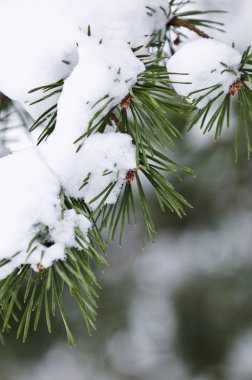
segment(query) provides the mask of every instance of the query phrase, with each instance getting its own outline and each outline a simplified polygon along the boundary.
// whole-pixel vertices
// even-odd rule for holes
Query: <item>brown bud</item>
[[[44,273],[46,270],[46,268],[40,263],[37,264],[37,269],[39,273]]]
[[[136,176],[136,169],[130,169],[127,173],[126,178],[126,182],[129,184],[131,184],[134,180]]]
[[[127,95],[121,102],[120,104],[121,110],[126,110],[130,107],[131,101],[130,95]]]
[[[242,80],[240,79],[239,79],[235,81],[230,87],[229,91],[230,95],[235,96],[243,86],[244,85]]]

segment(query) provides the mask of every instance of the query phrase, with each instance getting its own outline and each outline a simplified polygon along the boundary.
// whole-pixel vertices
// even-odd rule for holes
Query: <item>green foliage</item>
[[[13,322],[17,324],[17,338],[21,337],[24,343],[32,325],[35,332],[37,330],[42,312],[45,316],[46,322],[49,333],[52,333],[53,319],[57,312],[61,315],[66,331],[70,347],[74,345],[74,338],[71,332],[64,309],[62,300],[63,292],[66,287],[78,305],[85,321],[90,335],[95,329],[95,323],[97,312],[97,292],[100,288],[94,269],[94,263],[103,273],[104,267],[108,265],[105,258],[106,248],[103,243],[99,230],[94,226],[90,229],[87,240],[80,229],[76,227],[75,238],[79,248],[71,248],[66,249],[66,260],[54,262],[51,268],[45,269],[38,263],[38,274],[31,269],[29,265],[25,265],[15,271],[9,276],[5,280],[1,281],[0,292],[1,318],[3,320],[2,333],[9,331]],[[31,255],[36,249],[38,242],[46,247],[53,244],[49,239],[48,230],[47,226],[41,226],[36,234],[30,243],[27,250],[27,256]],[[63,209],[74,209],[79,213],[90,216],[90,212],[86,206],[75,201],[65,197],[62,192],[61,196]],[[0,263],[0,267],[9,263],[5,260]]]
[[[173,32],[183,38],[179,24],[170,21],[178,20],[196,33],[204,35],[197,27],[219,28],[222,24],[201,17],[210,13],[218,13],[219,11],[202,12],[198,11],[187,12],[182,10],[191,0],[178,1],[171,0],[167,9],[162,9],[167,18],[166,30],[159,31],[149,38],[150,54],[137,55],[145,65],[146,71],[142,73],[128,95],[119,104],[115,104],[115,100],[106,95],[91,107],[95,110],[94,117],[90,121],[87,131],[75,141],[77,154],[85,138],[97,132],[103,133],[108,125],[113,126],[121,133],[126,133],[130,135],[136,148],[136,168],[129,168],[120,196],[114,205],[107,205],[106,201],[111,192],[118,183],[118,178],[90,202],[99,204],[91,211],[83,199],[73,199],[66,196],[63,188],[60,195],[62,210],[73,209],[78,213],[88,217],[93,225],[87,240],[80,229],[75,229],[75,238],[78,248],[66,248],[66,260],[56,262],[48,270],[38,265],[39,273],[35,273],[29,265],[22,266],[0,283],[0,317],[3,322],[2,333],[8,332],[13,324],[17,324],[17,335],[25,341],[31,326],[36,332],[42,315],[44,315],[48,330],[51,334],[55,313],[60,313],[71,347],[74,341],[64,309],[62,300],[64,289],[68,290],[78,305],[90,333],[94,332],[97,309],[97,298],[100,287],[95,273],[97,268],[101,271],[108,265],[105,256],[108,243],[119,235],[119,241],[122,242],[125,226],[137,222],[137,203],[141,209],[143,228],[143,243],[146,244],[148,237],[153,242],[156,229],[145,190],[145,181],[149,182],[160,206],[163,211],[169,210],[181,218],[192,205],[175,189],[174,180],[181,181],[184,175],[193,175],[192,170],[176,162],[172,157],[171,149],[182,136],[177,127],[173,124],[171,116],[175,114],[184,118],[189,117],[188,125],[189,129],[199,122],[206,133],[216,127],[216,138],[220,136],[224,126],[229,124],[232,93],[224,94],[219,84],[193,93],[195,100],[193,104],[187,103],[185,98],[179,97],[175,92],[164,64],[164,46],[168,43],[172,54],[174,50]],[[236,138],[236,158],[241,133],[244,132],[249,156],[251,151],[250,128],[252,117],[251,101],[252,55],[248,48],[243,56],[240,68],[241,76],[237,96],[238,116]],[[56,125],[57,117],[57,104],[55,103],[33,122],[30,132],[38,128],[42,131],[38,139],[38,144],[50,137]],[[38,93],[38,99],[30,106],[62,93],[64,79],[57,82],[34,89],[30,93]],[[48,226],[37,225],[37,232],[27,248],[27,255],[32,255],[38,243],[47,247],[53,244],[50,238]],[[202,109],[197,108],[200,101],[213,92],[216,96]],[[90,177],[90,173],[83,181],[82,188],[86,186]],[[231,69],[223,63],[223,72]],[[150,17],[155,10],[149,8],[148,13]],[[7,265],[9,261],[3,260],[0,266]],[[105,232],[107,237],[105,244],[102,237]],[[109,175],[109,171],[105,169],[103,176]],[[138,52],[141,47],[135,47],[134,52]],[[90,26],[87,35],[92,35]],[[0,332],[0,340],[4,339]]]
[[[189,120],[188,125],[189,130],[198,123],[205,133],[210,131],[215,127],[215,137],[216,139],[220,137],[224,126],[230,127],[230,117],[232,98],[233,96],[237,106],[237,116],[235,142],[235,160],[238,161],[238,151],[241,138],[243,134],[246,143],[248,159],[250,158],[251,152],[251,137],[252,115],[252,108],[251,110],[252,98],[251,86],[252,80],[252,55],[250,52],[250,47],[248,47],[242,57],[241,64],[239,69],[240,79],[234,81],[234,84],[230,88],[229,93],[225,94],[220,84],[216,84],[210,88],[206,88],[190,94],[189,96],[195,95],[194,107]],[[210,94],[215,96],[201,109],[197,109],[198,103]],[[223,72],[228,71],[233,71],[223,62]]]
[[[211,10],[205,11],[193,10],[191,7],[189,11],[184,10],[187,5],[194,4],[194,0],[170,0],[166,9],[165,8],[161,8],[167,19],[166,31],[160,30],[152,36],[149,45],[157,49],[157,55],[159,56],[164,54],[164,44],[167,42],[172,55],[176,51],[175,46],[188,38],[181,29],[182,26],[198,34],[202,37],[209,38],[200,28],[202,27],[210,29],[215,29],[224,33],[223,27],[224,23],[207,18],[208,15],[225,13],[225,11],[219,10]],[[173,38],[175,34],[176,38]]]
[[[79,306],[90,333],[95,329],[95,321],[97,310],[96,298],[99,287],[95,274],[93,263],[102,271],[108,264],[104,257],[106,249],[101,236],[103,230],[107,230],[107,243],[115,238],[118,228],[120,232],[120,242],[122,242],[125,225],[136,222],[136,197],[141,207],[144,230],[144,245],[149,235],[150,240],[154,241],[155,227],[142,181],[144,176],[153,187],[156,196],[162,210],[168,209],[181,217],[185,214],[185,207],[191,207],[181,194],[177,192],[171,182],[171,175],[181,181],[179,172],[192,174],[191,170],[176,163],[166,155],[168,147],[172,147],[177,138],[181,138],[181,134],[175,126],[166,116],[171,112],[186,115],[192,107],[183,100],[179,100],[172,87],[166,70],[157,60],[152,61],[149,56],[142,57],[146,65],[146,71],[142,74],[128,96],[119,104],[106,111],[113,100],[106,96],[92,106],[97,109],[94,118],[90,122],[87,132],[76,141],[77,148],[83,139],[96,132],[103,132],[107,125],[114,125],[122,133],[127,133],[131,136],[136,147],[137,168],[130,168],[121,195],[115,205],[105,205],[106,199],[118,181],[110,185],[89,204],[98,201],[98,206],[91,212],[83,199],[71,199],[65,196],[63,190],[61,196],[62,210],[72,209],[92,220],[93,226],[89,233],[89,241],[87,241],[79,229],[75,231],[76,239],[79,249],[66,249],[67,260],[54,263],[50,269],[38,268],[42,273],[35,273],[27,264],[1,282],[0,301],[3,323],[2,333],[8,331],[13,322],[19,323],[17,335],[25,341],[31,325],[37,330],[41,314],[45,314],[48,331],[52,331],[53,319],[57,309],[65,326],[70,346],[75,343],[67,321],[62,302],[63,289],[67,288]],[[40,116],[33,124],[31,131],[42,126],[43,130],[38,140],[39,144],[53,132],[57,118],[57,105],[56,104]],[[38,225],[37,232],[27,248],[27,255],[31,255],[36,249],[38,243],[47,247],[51,245],[48,226]],[[63,81],[32,90],[32,92],[42,91],[45,95],[38,99],[38,103],[62,91]],[[83,187],[88,183],[89,176],[83,179]],[[136,183],[137,193],[131,188]],[[5,265],[9,262],[3,261],[0,265]],[[110,174],[104,171],[104,175]]]
[[[34,121],[29,131],[32,132],[39,127],[43,127],[43,130],[40,135],[38,139],[38,145],[44,140],[49,137],[49,136],[54,130],[56,125],[57,115],[57,104],[54,104],[41,115],[38,119]],[[61,80],[58,82],[33,89],[29,92],[32,93],[42,91],[45,95],[41,97],[37,100],[30,104],[32,105],[39,103],[53,96],[60,94],[62,90],[64,82],[65,81]]]
[[[144,175],[153,188],[162,210],[168,209],[181,217],[186,214],[184,207],[191,207],[182,195],[178,194],[171,183],[170,176],[175,176],[179,179],[178,171],[183,171],[188,174],[193,175],[191,170],[176,163],[165,154],[169,146],[173,146],[176,139],[182,137],[175,125],[167,117],[167,113],[174,112],[185,115],[192,107],[183,100],[179,100],[173,89],[165,67],[161,66],[155,61],[151,61],[146,64],[146,71],[140,75],[137,82],[128,96],[101,118],[99,117],[113,100],[105,96],[99,103],[100,107],[91,121],[88,130],[75,142],[78,143],[95,132],[102,132],[109,123],[115,124],[119,132],[130,134],[136,147],[136,156],[137,168],[128,168],[133,171],[136,169],[136,179],[138,199],[142,211],[144,230],[144,246],[149,235],[150,241],[154,241],[155,228],[142,183]],[[120,243],[122,242],[124,227],[135,220],[135,195],[131,188],[131,184],[134,180],[134,173],[131,181],[126,181],[121,195],[115,205],[103,207],[116,182],[108,186],[95,200],[100,199],[100,203],[94,212],[101,229],[108,228],[108,241],[115,239],[117,229],[120,228]]]

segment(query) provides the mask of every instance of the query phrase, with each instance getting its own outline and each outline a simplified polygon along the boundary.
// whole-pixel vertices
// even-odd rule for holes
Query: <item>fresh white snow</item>
[[[205,96],[197,105],[198,108],[202,108],[207,104],[221,92],[228,93],[231,85],[240,77],[239,68],[241,60],[241,54],[235,49],[222,42],[216,40],[199,38],[190,42],[186,43],[168,60],[167,67],[168,72],[177,74],[170,74],[170,79],[174,82],[183,82],[181,83],[173,83],[174,89],[179,94],[188,97],[188,101],[192,102],[194,100],[209,92],[212,87],[220,84],[221,87]],[[210,90],[199,91],[208,88]]]
[[[2,179],[0,190],[0,260],[7,259],[7,264],[0,267],[0,278],[4,278],[20,265],[28,263],[36,270],[50,266],[56,260],[65,260],[67,248],[78,248],[75,239],[75,230],[78,226],[86,238],[91,225],[88,219],[72,210],[62,212],[59,195],[62,189],[66,195],[76,198],[83,198],[94,209],[102,199],[90,202],[110,185],[114,187],[105,202],[111,204],[115,203],[125,182],[128,170],[136,170],[135,148],[129,135],[116,132],[115,128],[108,127],[103,134],[97,133],[73,143],[88,130],[90,122],[100,108],[106,106],[95,122],[113,107],[119,104],[136,82],[138,77],[145,69],[144,64],[137,58],[132,49],[146,44],[154,31],[164,28],[166,22],[165,15],[160,7],[168,7],[167,0],[138,0],[130,3],[123,0],[93,1],[75,0],[3,0],[1,4],[0,23],[0,34],[6,36],[0,40],[1,57],[0,64],[0,90],[10,98],[21,103],[34,119],[57,102],[57,121],[54,133],[40,146],[14,153],[0,160],[0,175]],[[35,88],[63,80],[64,84],[62,92],[34,105],[32,103],[46,94],[42,91],[29,92]],[[38,238],[34,240],[32,253],[28,252],[29,243],[44,225],[47,229],[49,244],[44,246]]]
[[[69,76],[78,61],[77,45],[90,28],[92,37],[108,42],[116,40],[134,47],[146,44],[149,40],[149,35],[153,33],[156,28],[163,28],[166,22],[164,13],[159,6],[168,7],[166,0],[136,0],[132,1],[116,0],[91,0],[1,0],[0,35],[6,38],[1,38],[0,83],[1,91],[11,98],[22,102],[29,112],[36,117],[40,115],[43,108],[49,108],[50,101],[34,106],[28,104],[37,98],[38,94],[28,94],[28,91],[40,86],[52,83]],[[153,8],[155,11],[151,17],[146,6]],[[69,65],[62,61],[69,62]],[[92,75],[89,80],[92,82]]]
[[[38,147],[28,148],[0,159],[0,260],[7,259],[7,264],[0,267],[0,278],[4,278],[16,268],[27,262],[36,270],[50,266],[56,260],[65,260],[67,248],[78,248],[75,238],[75,228],[80,228],[86,238],[92,225],[88,219],[72,210],[62,212],[59,195],[62,189],[67,196],[83,199],[94,210],[103,198],[97,198],[107,187],[112,189],[104,204],[114,204],[117,200],[129,170],[137,169],[135,146],[130,135],[118,132],[116,126],[106,128],[104,133],[94,133],[86,137],[92,119],[96,118],[95,123],[127,96],[145,67],[132,48],[142,47],[140,53],[144,52],[151,35],[158,30],[165,30],[166,16],[161,7],[168,9],[168,0],[137,0],[133,1],[115,0],[22,0],[2,0],[0,16],[0,45],[1,54],[0,67],[0,91],[23,106],[35,119],[51,106],[57,103],[57,119],[55,131]],[[239,76],[240,52],[216,40],[197,39],[182,46],[167,63],[169,73],[187,73],[187,75],[170,74],[172,81],[186,81],[192,84],[173,84],[177,93],[187,97],[190,93],[221,83],[221,91],[227,92],[230,86]],[[64,79],[63,91],[39,103],[31,104],[46,94],[42,91],[30,92],[35,88],[51,84]],[[30,242],[44,225],[51,243],[43,246],[37,237],[32,244],[36,249],[29,253],[28,248]],[[202,107],[217,94],[211,93],[197,105]],[[191,95],[187,100],[191,101],[198,95]],[[227,71],[221,62],[227,65],[231,70]]]
[[[98,195],[111,183],[125,179],[128,170],[136,168],[135,151],[130,135],[113,132],[102,134],[94,134],[76,144],[73,143],[87,131],[91,119],[109,100],[113,99],[99,118],[103,117],[108,110],[119,103],[128,94],[130,89],[137,79],[137,75],[144,70],[144,66],[134,55],[128,45],[114,43],[110,44],[104,43],[100,44],[97,39],[85,37],[79,48],[80,55],[79,62],[72,74],[66,81],[58,105],[58,113],[56,129],[47,141],[40,148],[46,158],[48,164],[60,180],[67,194],[76,198],[84,197],[88,202]],[[107,199],[107,203],[115,203],[121,186],[119,181]],[[83,181],[90,174],[89,184],[80,191]],[[81,144],[81,148],[76,155],[76,150]],[[100,101],[105,95],[106,99]],[[105,171],[110,174],[103,175]]]
[[[10,263],[0,267],[0,279],[5,277],[21,264],[27,263],[32,265],[36,271],[38,264],[42,264],[47,268],[56,259],[63,259],[65,255],[64,251],[65,247],[74,246],[74,228],[78,226],[82,227],[83,234],[87,236],[88,230],[92,225],[84,216],[76,215],[74,211],[65,211],[62,218],[62,213],[59,196],[61,189],[59,181],[47,166],[43,159],[35,148],[30,148],[9,155],[0,159],[0,172],[3,179],[0,189],[0,260],[5,259],[11,259]],[[39,242],[35,242],[32,248],[38,247],[29,255],[27,249],[29,244],[42,226],[47,226],[49,230],[50,240],[56,244],[48,249]]]

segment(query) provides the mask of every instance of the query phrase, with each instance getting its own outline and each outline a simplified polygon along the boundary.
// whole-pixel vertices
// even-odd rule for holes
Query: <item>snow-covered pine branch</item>
[[[173,188],[172,175],[180,179],[180,172],[192,174],[191,170],[171,159],[167,152],[182,134],[169,119],[170,110],[189,117],[189,127],[198,123],[208,131],[216,125],[216,137],[220,135],[223,126],[229,123],[231,96],[238,96],[239,109],[236,144],[243,126],[250,153],[249,123],[251,119],[251,55],[248,49],[243,55],[234,48],[211,38],[204,28],[222,28],[222,23],[206,20],[208,13],[194,9],[184,10],[192,1],[142,0],[127,2],[120,0],[84,0],[3,0],[1,4],[0,23],[0,47],[1,51],[0,70],[0,91],[15,105],[17,101],[33,119],[29,126],[30,131],[39,131],[37,146],[33,145],[0,159],[0,174],[2,181],[0,189],[0,275],[1,281],[0,296],[4,331],[8,330],[15,308],[21,307],[17,297],[25,286],[25,308],[18,329],[18,336],[22,334],[25,341],[33,314],[35,330],[38,325],[43,303],[48,328],[51,332],[51,316],[55,315],[56,305],[61,313],[70,344],[74,342],[67,323],[62,303],[62,288],[65,283],[79,305],[90,332],[95,328],[97,280],[91,262],[96,262],[101,271],[108,264],[105,259],[106,247],[100,233],[106,228],[109,241],[114,238],[119,227],[121,241],[125,224],[135,220],[135,193],[131,186],[135,182],[143,219],[145,242],[148,236],[153,240],[155,228],[144,189],[143,177],[151,184],[162,209],[168,209],[182,217],[190,204]],[[187,42],[185,33],[189,29],[197,39]]]

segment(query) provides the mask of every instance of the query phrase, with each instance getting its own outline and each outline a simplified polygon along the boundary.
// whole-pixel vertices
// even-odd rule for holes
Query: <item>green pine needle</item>
[[[252,102],[252,92],[251,88],[252,78],[252,55],[250,52],[250,47],[248,47],[243,54],[239,70],[241,78],[234,82],[234,86],[238,86],[234,93],[232,95],[231,86],[229,93],[225,94],[221,89],[221,85],[220,84],[191,93],[189,96],[196,95],[195,101],[193,103],[193,107],[188,123],[188,130],[199,123],[205,134],[215,128],[215,138],[218,139],[221,135],[224,127],[229,128],[230,124],[231,101],[233,96],[237,104],[237,113],[235,137],[235,161],[237,162],[239,155],[239,148],[241,141],[245,140],[248,160],[250,158],[252,149],[251,145],[252,121],[252,110],[251,106]],[[207,96],[212,93],[216,94],[208,103],[208,104],[201,109],[197,109],[197,105]],[[229,68],[225,66],[228,71]]]

